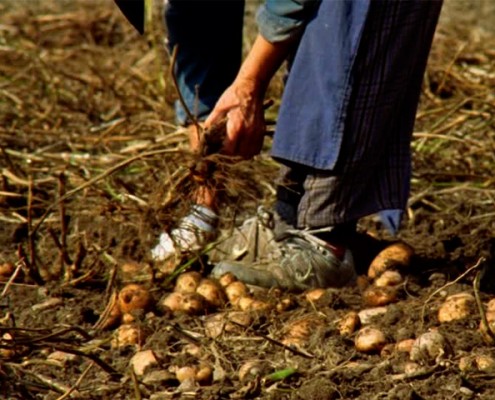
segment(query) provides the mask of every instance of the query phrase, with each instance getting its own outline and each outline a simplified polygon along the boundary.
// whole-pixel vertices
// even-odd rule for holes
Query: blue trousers
[[[178,45],[178,54],[175,67],[178,80],[179,89],[192,115],[201,120],[205,119],[222,93],[233,81],[239,69],[242,56],[242,38],[244,7],[244,0],[169,0],[165,13],[165,19],[168,31],[168,45],[170,50]],[[188,124],[187,115],[178,101],[176,107],[177,122],[182,125]]]

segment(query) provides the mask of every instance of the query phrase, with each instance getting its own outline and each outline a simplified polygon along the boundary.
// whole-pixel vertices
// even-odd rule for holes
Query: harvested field
[[[301,295],[250,288],[243,303],[216,286],[218,304],[185,294],[190,310],[173,312],[163,302],[174,290],[176,276],[166,276],[149,255],[161,230],[171,228],[188,209],[194,187],[205,181],[221,189],[222,225],[229,228],[236,217],[251,214],[259,204],[271,205],[276,164],[269,159],[270,138],[266,139],[266,151],[255,160],[235,163],[215,155],[207,159],[219,165],[213,174],[205,173],[208,163],[188,151],[186,134],[174,124],[173,103],[177,96],[169,71],[170,58],[162,48],[163,29],[155,18],[152,29],[142,38],[131,28],[111,1],[81,0],[36,2],[4,0],[0,5],[0,165],[2,173],[0,203],[0,399],[161,399],[184,398],[211,399],[495,399],[494,307],[489,302],[495,294],[495,7],[488,1],[446,1],[428,67],[415,129],[412,192],[400,239],[414,247],[416,253],[384,287],[363,276],[358,287]],[[205,253],[181,260],[180,267],[207,274],[209,266]],[[359,227],[383,239],[390,239],[372,217]],[[267,117],[275,120],[281,84],[278,79],[269,92],[275,103]],[[246,18],[252,19],[256,2],[248,2]],[[252,41],[253,31],[246,31],[246,43]]]

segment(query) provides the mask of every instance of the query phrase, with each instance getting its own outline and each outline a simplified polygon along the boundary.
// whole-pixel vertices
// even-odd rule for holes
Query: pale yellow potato
[[[379,276],[387,270],[398,268],[405,268],[409,267],[414,253],[414,248],[403,242],[398,242],[388,246],[377,255],[370,264],[368,271],[368,276],[373,279]]]
[[[195,292],[204,297],[208,304],[215,308],[220,308],[224,306],[226,302],[226,297],[221,286],[216,282],[212,280],[208,279],[202,279],[197,288]]]
[[[189,272],[185,272],[178,276],[176,282],[175,286],[174,291],[181,293],[194,293],[198,287],[202,279],[202,277],[200,273],[196,271],[191,271]]]
[[[440,323],[444,323],[452,321],[461,320],[466,318],[472,315],[476,312],[476,301],[473,295],[469,293],[457,293],[446,298],[444,302],[440,307],[438,311],[438,319]]]
[[[375,353],[380,352],[387,343],[388,342],[384,333],[380,330],[376,328],[370,327],[363,327],[357,334],[354,341],[356,350],[360,352],[367,353]]]
[[[361,323],[358,313],[352,310],[342,317],[337,323],[337,327],[341,336],[346,336],[350,335],[356,331],[359,327]]]

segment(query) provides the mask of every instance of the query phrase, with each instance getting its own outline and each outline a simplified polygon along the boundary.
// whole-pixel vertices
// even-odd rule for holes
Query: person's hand
[[[261,150],[266,127],[265,126],[263,107],[263,96],[257,88],[257,84],[254,80],[238,78],[234,82],[223,94],[218,101],[213,111],[205,122],[205,126],[207,127],[219,122],[225,117],[227,121],[226,127],[227,133],[222,151],[225,154],[250,158],[258,154]]]

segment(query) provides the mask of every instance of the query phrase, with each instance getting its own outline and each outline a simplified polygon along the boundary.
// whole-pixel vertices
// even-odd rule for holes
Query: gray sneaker
[[[213,262],[217,261],[211,273],[215,277],[219,277],[228,272],[232,273],[240,280],[246,283],[263,287],[278,287],[293,291],[304,290],[312,288],[341,287],[353,283],[356,277],[352,255],[349,250],[336,248],[315,236],[318,231],[311,231],[299,230],[284,224],[269,212],[260,207],[257,217],[249,219],[239,228],[234,230],[218,247],[210,257]]]

